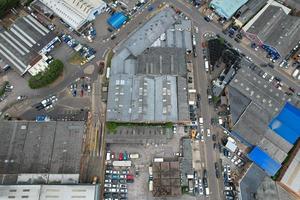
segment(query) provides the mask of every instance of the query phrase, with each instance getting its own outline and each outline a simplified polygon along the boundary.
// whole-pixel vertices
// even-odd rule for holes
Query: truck
[[[106,161],[110,161],[111,157],[111,155],[110,151],[106,153]]]
[[[140,157],[141,156],[137,153],[131,153],[130,155],[129,153],[129,158],[134,159],[136,159]]]
[[[164,159],[162,158],[154,158],[154,162],[164,162]]]
[[[152,166],[149,166],[149,177],[152,177],[153,175],[153,171]]]
[[[112,161],[114,162],[112,163],[114,167],[131,167],[132,164],[130,160],[125,160],[127,161],[121,160],[123,161],[114,160],[116,161]]]
[[[205,64],[205,71],[208,72],[209,72],[209,63],[206,59]]]
[[[150,192],[153,191],[153,180],[150,180],[149,183],[149,190]]]
[[[205,193],[208,198],[209,195],[209,188],[207,186],[205,189]]]
[[[196,89],[189,89],[188,92],[191,93],[196,93]]]

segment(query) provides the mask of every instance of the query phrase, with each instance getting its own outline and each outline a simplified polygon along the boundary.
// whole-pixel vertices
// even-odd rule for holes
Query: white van
[[[297,79],[297,77],[299,73],[299,69],[295,69],[293,73],[292,72],[292,77],[296,79]]]
[[[203,124],[203,117],[199,117],[199,123],[200,125]]]

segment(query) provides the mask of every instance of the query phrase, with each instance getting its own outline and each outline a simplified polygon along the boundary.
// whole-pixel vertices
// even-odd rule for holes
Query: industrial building
[[[84,133],[84,122],[60,121],[39,122],[25,121],[2,121],[0,124],[0,180],[1,180],[0,184],[25,184],[68,183],[78,184],[80,168],[80,163]]]
[[[135,32],[125,41],[117,51],[112,60],[111,64],[109,89],[108,94],[107,117],[107,121],[130,122],[159,123],[172,122],[189,122],[187,96],[186,66],[185,55],[186,51],[182,45],[181,48],[163,46],[165,47],[150,47],[154,42],[170,28],[171,28],[176,21],[176,13],[170,8],[166,8],[152,18]]]
[[[99,193],[99,185],[0,185],[0,194],[1,200],[21,199],[40,200],[45,200],[49,199],[58,200],[79,199],[84,200],[98,200],[100,196]]]
[[[255,43],[263,48],[270,55],[272,59],[276,59],[283,58],[288,54],[299,41],[300,29],[300,18],[293,16],[289,15],[290,9],[275,1],[269,0],[267,4],[242,28],[246,36]]]
[[[228,86],[228,95],[232,119],[231,130],[232,128],[231,134],[247,146],[254,148],[252,154],[250,153],[251,160],[255,162],[271,176],[279,170],[279,165],[283,162],[294,145],[295,139],[299,137],[294,130],[297,129],[297,124],[299,109],[295,106],[299,106],[299,101],[294,97],[289,97],[267,80],[258,75],[258,68],[253,68],[253,64],[242,58],[241,63],[241,67]],[[267,160],[271,160],[274,164],[275,168],[268,167]],[[285,128],[290,125],[289,129]],[[289,139],[293,137],[293,141]],[[284,130],[285,134],[281,131]]]
[[[300,151],[298,147],[298,150],[292,161],[289,165],[280,181],[289,191],[291,191],[300,198],[300,158]]]
[[[210,7],[214,9],[214,10],[219,16],[224,18],[227,20],[231,18],[239,8],[243,6],[249,0],[212,0],[209,5]]]
[[[235,18],[235,23],[241,27],[249,21],[253,17],[265,6],[268,1],[269,0],[250,0],[245,4],[237,11],[235,15],[236,19]]]
[[[153,162],[152,166],[153,172],[153,189],[152,193],[154,197],[162,197],[173,196],[177,196],[181,195],[180,173],[180,166],[179,161],[166,161],[162,162]]]
[[[115,29],[119,29],[124,23],[125,21],[126,23],[127,17],[128,16],[123,15],[125,14],[121,12],[117,12],[115,13],[107,20],[108,24],[114,28]]]
[[[242,200],[254,200],[252,199],[259,200],[296,200],[297,198],[289,193],[285,188],[276,182],[271,179],[262,169],[255,164],[253,163],[248,169],[245,174],[239,182],[239,199]]]
[[[9,65],[13,67],[21,74],[28,72],[32,75],[34,75],[41,71],[45,70],[48,65],[46,62],[47,58],[44,54],[49,51],[50,51],[54,44],[59,40],[54,33],[49,30],[45,27],[33,17],[30,15],[25,16],[17,18],[17,20],[10,26],[8,30],[2,29],[0,27],[0,57]]]
[[[41,2],[51,10],[66,23],[71,27],[76,30],[80,29],[84,24],[90,21],[95,19],[95,17],[105,10],[106,6],[107,6],[105,2],[101,0],[40,0],[40,3]]]
[[[181,162],[181,172],[182,176],[181,183],[182,186],[188,186],[189,184],[189,176],[194,176],[193,162],[192,153],[192,148],[191,139],[187,138],[183,138],[182,141],[183,152]]]

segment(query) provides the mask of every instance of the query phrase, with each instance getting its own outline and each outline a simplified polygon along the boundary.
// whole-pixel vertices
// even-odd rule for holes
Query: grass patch
[[[106,127],[110,133],[115,133],[118,127],[136,127],[138,126],[147,127],[160,126],[164,128],[171,128],[173,127],[173,123],[172,122],[160,123],[156,124],[142,123],[137,123],[115,122],[106,122]]]
[[[73,65],[80,65],[81,63],[82,62],[86,59],[82,57],[79,52],[74,52],[69,59],[68,62]]]
[[[106,64],[107,67],[111,67],[111,61],[114,54],[112,50],[109,50],[107,57]]]
[[[0,92],[0,97],[5,94],[5,90],[6,86],[10,83],[7,81],[6,80],[2,86],[1,85]]]
[[[63,64],[60,60],[53,60],[45,71],[41,72],[34,76],[32,76],[29,80],[29,87],[33,89],[44,87],[52,83],[62,74],[64,65]]]

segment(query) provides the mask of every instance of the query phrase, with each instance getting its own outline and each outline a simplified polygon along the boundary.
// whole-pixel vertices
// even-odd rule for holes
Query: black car
[[[204,17],[205,21],[210,22],[211,21],[209,17],[206,16]]]
[[[205,168],[203,171],[203,178],[207,178],[207,170]]]
[[[116,37],[116,35],[112,35],[111,38],[111,40],[114,40]]]
[[[214,133],[212,136],[212,140],[215,141],[216,141],[216,135]]]

